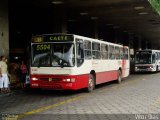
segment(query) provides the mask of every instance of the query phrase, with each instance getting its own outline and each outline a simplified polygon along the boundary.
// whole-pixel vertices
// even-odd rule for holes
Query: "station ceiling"
[[[148,1],[149,0],[63,0],[59,1],[51,0],[24,0],[26,1],[19,0],[15,0],[13,4],[17,7],[22,7],[23,9],[27,7],[30,8],[52,8],[50,7],[59,8],[63,8],[63,11],[66,15],[66,21],[70,22],[83,21],[87,21],[91,20],[93,21],[97,21],[98,26],[102,26],[104,27],[111,26],[116,29],[120,29],[121,30],[126,31],[132,34],[135,34],[154,44],[159,44],[160,46],[160,16],[153,9]]]

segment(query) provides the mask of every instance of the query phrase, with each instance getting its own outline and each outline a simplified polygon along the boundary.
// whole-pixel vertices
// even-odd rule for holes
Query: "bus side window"
[[[127,47],[126,51],[127,51],[126,55],[127,57],[127,61],[129,58],[129,49]]]
[[[115,59],[115,50],[113,45],[110,45],[109,48],[109,59]]]
[[[124,48],[124,59],[128,60],[129,56],[128,55],[128,49],[126,48]]]
[[[158,60],[158,53],[156,51],[156,60]]]
[[[155,63],[156,55],[154,54],[152,54],[152,63]]]
[[[76,51],[77,55],[76,53],[77,63],[77,67],[81,66],[83,64],[84,60],[84,53],[83,40],[79,39],[76,39],[76,49],[77,53]]]
[[[100,44],[95,42],[92,42],[92,58],[95,59],[101,59],[100,50]]]
[[[124,57],[123,52],[123,48],[120,48],[120,59],[123,59]]]
[[[120,48],[119,47],[115,47],[115,55],[116,59],[120,59]]]
[[[91,59],[92,58],[91,53],[91,42],[86,40],[84,42],[84,47],[85,59]]]
[[[108,59],[108,45],[104,44],[101,44],[101,51],[102,59]]]

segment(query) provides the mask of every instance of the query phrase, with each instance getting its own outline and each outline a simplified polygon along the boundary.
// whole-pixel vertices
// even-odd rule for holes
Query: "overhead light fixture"
[[[156,25],[160,24],[160,22],[153,22],[152,25]]]
[[[83,16],[88,15],[88,13],[86,12],[81,12],[80,15]]]
[[[115,26],[112,28],[116,29],[121,28],[119,26]]]
[[[137,6],[133,8],[136,10],[141,10],[145,8],[142,6]]]
[[[52,1],[52,4],[59,5],[59,4],[63,4],[63,1],[62,1],[56,0],[58,1]]]
[[[147,15],[149,13],[147,12],[141,12],[137,14],[141,15]]]
[[[97,17],[91,17],[91,20],[97,20],[99,18]]]
[[[105,25],[107,26],[113,26],[113,24],[109,23],[107,24]]]
[[[70,19],[66,21],[70,22],[75,22],[77,20],[72,19]]]
[[[122,32],[127,33],[129,32],[125,30]]]
[[[155,22],[156,20],[154,19],[150,19],[147,21],[151,22]]]

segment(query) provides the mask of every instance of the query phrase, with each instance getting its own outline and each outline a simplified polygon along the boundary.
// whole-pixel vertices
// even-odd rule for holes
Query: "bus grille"
[[[63,78],[40,78],[40,80],[45,81],[49,81],[49,79],[51,79],[51,81],[61,81],[62,79]]]
[[[139,69],[147,69],[149,67],[147,66],[138,66]]]

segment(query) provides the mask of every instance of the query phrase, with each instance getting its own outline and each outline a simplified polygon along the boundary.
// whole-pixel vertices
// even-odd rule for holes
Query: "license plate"
[[[62,87],[59,85],[53,85],[53,89],[60,89]]]

